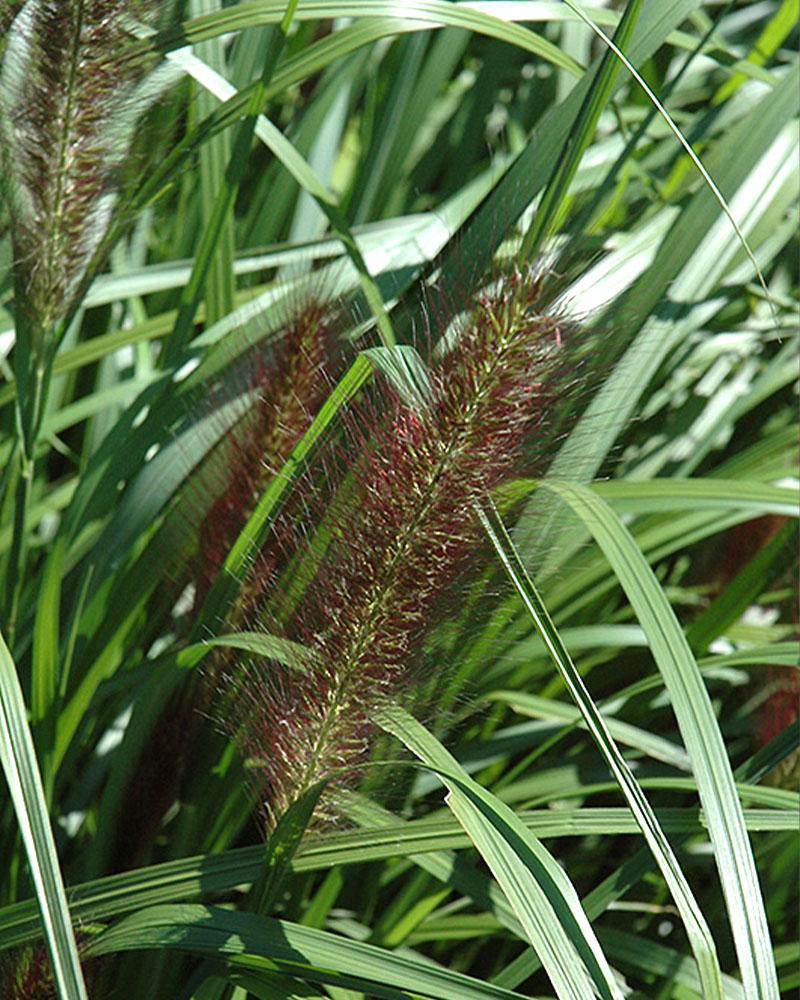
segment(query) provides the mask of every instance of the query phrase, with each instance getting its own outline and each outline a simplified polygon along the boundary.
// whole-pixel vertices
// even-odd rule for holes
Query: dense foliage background
[[[0,938],[4,997],[281,998],[725,997],[772,998],[798,990],[797,628],[794,619],[797,496],[798,136],[797,1],[604,3],[303,2],[194,0],[178,3],[5,0],[2,90],[5,207],[0,222],[0,630],[3,790],[0,800]],[[371,706],[370,750],[343,757],[350,781],[322,807],[310,787],[290,809],[254,805],[277,766],[281,697],[320,698],[321,682],[294,684],[304,651],[271,628],[283,612],[335,597],[338,616],[357,606],[346,577],[378,557],[362,540],[385,537],[367,519],[392,516],[398,502],[388,483],[425,427],[425,386],[454,385],[480,349],[500,354],[506,310],[521,309],[549,361],[525,390],[541,415],[520,447],[516,478],[483,476],[486,461],[505,469],[503,423],[489,424],[471,473],[448,486],[445,536],[471,524],[470,559],[443,578],[422,527],[387,626],[425,634],[407,648],[412,680]],[[314,581],[330,539],[354,546],[341,589]],[[377,507],[361,461],[373,449],[394,458],[367,466],[385,478]],[[265,459],[266,425],[285,442]],[[271,543],[285,562],[264,570]]]

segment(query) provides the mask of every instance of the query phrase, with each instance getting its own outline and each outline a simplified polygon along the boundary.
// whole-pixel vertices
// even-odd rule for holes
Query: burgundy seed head
[[[289,619],[263,614],[262,625],[306,646],[315,665],[305,672],[274,664],[248,671],[239,687],[247,708],[245,724],[232,726],[246,753],[256,762],[268,823],[274,823],[295,798],[320,779],[338,783],[352,781],[354,769],[366,761],[373,734],[371,714],[385,699],[395,697],[407,685],[414,654],[440,597],[481,535],[473,507],[513,472],[523,442],[545,424],[561,378],[563,320],[537,312],[539,274],[517,268],[496,281],[463,312],[454,348],[430,372],[429,406],[414,411],[393,392],[385,392],[382,414],[363,409],[350,416],[345,444],[344,480],[351,486],[316,572]],[[294,528],[299,550],[313,556],[313,549]]]
[[[330,377],[326,369],[335,350],[337,310],[322,300],[310,299],[289,316],[281,338],[268,358],[252,353],[244,359],[237,388],[248,399],[255,393],[255,402],[243,414],[238,426],[217,447],[219,451],[199,472],[189,489],[201,495],[203,515],[199,527],[199,552],[189,569],[196,587],[195,614],[202,606],[230,550],[269,483],[309,425],[324,398]],[[127,797],[130,820],[124,825],[117,851],[117,865],[122,868],[145,863],[163,817],[176,798],[191,749],[220,686],[220,679],[232,671],[232,650],[217,649],[206,659],[200,683],[177,692],[160,716]],[[257,556],[225,624],[225,631],[240,630],[273,582],[282,551],[274,538]],[[207,491],[217,497],[210,505],[204,498]],[[221,467],[224,479],[216,482]]]
[[[141,60],[130,59],[130,19],[150,20],[159,6],[152,0],[124,3],[117,0],[32,0],[17,14],[7,36],[0,86],[5,170],[9,182],[15,273],[33,330],[48,331],[66,311],[108,225],[120,167],[126,154],[135,118],[142,109],[136,88],[147,67]]]

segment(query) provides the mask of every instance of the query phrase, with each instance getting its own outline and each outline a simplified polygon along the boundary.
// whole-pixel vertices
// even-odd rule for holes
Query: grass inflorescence
[[[144,105],[136,90],[153,60],[130,57],[132,22],[153,20],[160,6],[151,0],[122,5],[112,0],[43,0],[25,5],[15,18],[6,43],[2,77],[2,97],[6,172],[13,218],[14,257],[20,304],[26,310],[31,327],[43,336],[71,309],[80,284],[109,225],[120,180],[120,173],[132,136],[133,126]]]
[[[373,731],[371,716],[384,699],[399,696],[413,676],[413,658],[420,639],[435,619],[437,602],[482,534],[473,508],[519,467],[522,445],[541,431],[550,418],[565,380],[565,339],[575,333],[561,317],[540,311],[542,275],[534,266],[501,272],[461,310],[450,333],[455,345],[428,369],[428,389],[417,407],[388,386],[369,405],[354,408],[338,451],[348,483],[346,501],[337,507],[333,535],[299,606],[282,626],[282,635],[307,647],[313,666],[303,671],[272,664],[243,671],[237,682],[247,701],[246,722],[242,726],[236,698],[230,700],[234,733],[254,760],[268,814],[273,824],[294,800],[322,780],[351,782],[367,757]],[[284,519],[277,532],[303,545],[304,524]],[[281,625],[270,617],[268,601],[263,616],[254,622],[271,632]]]

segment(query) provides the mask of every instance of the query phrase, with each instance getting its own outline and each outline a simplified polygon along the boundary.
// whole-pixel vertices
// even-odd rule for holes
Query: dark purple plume
[[[244,726],[237,717],[231,728],[253,761],[268,822],[273,824],[288,806],[310,786],[325,778],[335,784],[352,780],[354,768],[366,761],[373,735],[372,709],[405,689],[417,645],[430,623],[438,598],[463,566],[464,559],[482,535],[473,508],[516,469],[522,444],[545,425],[564,369],[561,347],[563,320],[539,312],[540,276],[533,268],[502,274],[460,314],[455,346],[431,369],[428,405],[415,410],[393,391],[385,392],[383,408],[359,408],[351,415],[345,437],[345,474],[353,483],[319,567],[293,614],[284,621],[266,611],[258,623],[306,646],[316,666],[303,672],[272,663],[245,671],[237,689],[248,707]],[[290,509],[283,519],[282,533],[293,533],[301,552],[305,544]]]

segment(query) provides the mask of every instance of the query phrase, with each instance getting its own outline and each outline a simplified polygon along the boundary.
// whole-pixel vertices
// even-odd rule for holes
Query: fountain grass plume
[[[312,294],[288,313],[281,337],[270,356],[246,358],[245,387],[257,395],[233,434],[221,442],[223,473],[216,483],[210,483],[201,476],[200,490],[210,489],[216,497],[200,525],[198,560],[198,607],[210,589],[229,551],[268,484],[310,424],[324,399],[331,382],[331,361],[337,350],[338,307]],[[270,574],[267,566],[275,554],[274,546],[258,554],[259,569],[250,574],[246,586],[247,598],[232,610],[235,617],[241,619],[243,604],[250,604],[263,596],[260,585]]]
[[[237,394],[248,401],[236,426],[223,437],[187,485],[192,528],[197,530],[197,550],[181,577],[180,587],[192,583],[194,614],[201,608],[230,550],[268,484],[313,419],[328,390],[336,356],[339,306],[320,293],[287,304],[280,334],[267,354],[258,348],[244,354],[231,377]],[[232,669],[233,652],[220,647],[208,657],[194,684],[182,685],[162,711],[126,792],[130,818],[123,828],[115,860],[120,867],[145,863],[163,817],[175,800],[191,753],[200,751],[196,743],[220,682]],[[231,632],[240,629],[275,577],[281,552],[274,544],[255,554],[253,566],[223,627]],[[215,402],[223,406],[230,402],[230,383],[217,391]]]
[[[283,621],[266,607],[256,624],[306,646],[314,666],[302,670],[271,663],[262,668],[252,665],[238,677],[229,726],[250,761],[268,827],[272,827],[291,804],[321,780],[335,786],[351,783],[360,765],[367,761],[374,733],[371,717],[376,707],[409,689],[415,654],[441,597],[482,535],[473,508],[516,470],[527,440],[544,430],[565,380],[564,339],[572,334],[562,318],[544,311],[542,275],[535,267],[515,268],[498,275],[460,311],[446,338],[454,346],[430,368],[427,406],[415,408],[393,390],[382,392],[382,406],[371,405],[352,412],[339,451],[351,487],[317,571],[293,613]],[[300,552],[307,543],[291,507],[278,524],[277,536],[294,537]],[[327,815],[334,799],[329,790],[317,815]]]
[[[16,308],[37,341],[46,336],[72,309],[83,279],[109,225],[122,167],[143,102],[139,87],[150,66],[146,60],[129,56],[132,19],[146,22],[155,18],[159,5],[152,0],[123,3],[118,0],[30,0],[19,9],[8,31],[0,81],[0,102],[6,184],[12,220]]]
[[[153,18],[160,5],[154,0],[29,0],[24,5],[6,4],[0,15],[8,27],[0,72],[0,155],[2,187],[9,209],[14,289],[15,344],[13,358],[16,394],[18,484],[3,617],[5,632],[13,643],[26,557],[24,522],[33,480],[36,448],[47,399],[53,359],[68,322],[102,257],[123,166],[138,115],[158,91],[147,78],[150,60],[132,56],[132,24]]]

